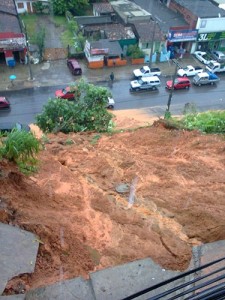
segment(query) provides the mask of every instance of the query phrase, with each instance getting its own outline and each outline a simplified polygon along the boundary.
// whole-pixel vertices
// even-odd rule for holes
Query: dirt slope
[[[17,172],[15,166],[1,162],[0,195],[0,221],[17,225],[38,235],[41,242],[34,275],[26,275],[9,283],[6,293],[14,293],[19,280],[26,289],[81,275],[87,278],[88,272],[146,257],[150,257],[166,269],[183,270],[188,266],[193,245],[225,239],[225,148],[224,137],[213,135],[202,135],[197,132],[190,132],[164,129],[161,125],[137,130],[124,131],[111,136],[91,134],[49,135],[45,150],[41,152],[39,172],[30,178],[23,176]],[[118,193],[115,188],[122,183],[129,185],[133,182],[136,189],[133,207],[128,208],[129,188],[127,193]]]

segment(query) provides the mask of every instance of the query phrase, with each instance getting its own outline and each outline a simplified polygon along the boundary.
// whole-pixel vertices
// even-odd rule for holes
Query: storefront
[[[4,60],[7,65],[12,67],[15,66],[16,62],[23,63],[25,62],[26,58],[26,51],[27,53],[26,46],[26,40],[24,34],[22,33],[4,32],[6,33],[0,33],[0,57],[3,62]]]
[[[204,51],[206,51],[210,49],[213,49],[221,51],[225,51],[225,31],[221,32],[202,33],[198,34],[197,41],[197,50]]]
[[[186,53],[191,53],[192,49],[192,45],[197,39],[198,34],[198,30],[194,29],[171,29],[168,34],[167,41],[167,51],[171,51],[171,56],[170,58],[177,56],[182,58]]]

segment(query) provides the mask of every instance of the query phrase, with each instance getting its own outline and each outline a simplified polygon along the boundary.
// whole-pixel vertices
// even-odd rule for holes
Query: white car
[[[107,108],[109,109],[113,109],[115,104],[115,102],[113,98],[109,97],[108,96],[108,101]]]
[[[185,67],[186,68],[180,69],[176,72],[178,73],[176,74],[180,77],[194,76],[199,73],[203,72],[203,68],[202,68],[199,66],[193,66],[189,65]]]
[[[152,68],[147,67],[149,66],[143,66],[143,67],[139,69],[135,69],[133,72],[134,77],[137,79],[139,79],[143,77],[158,76],[162,75],[161,74],[161,70],[160,69],[156,67]]]
[[[199,51],[195,51],[194,54],[197,59],[201,62],[206,65],[208,65],[211,60],[209,56],[206,52]]]

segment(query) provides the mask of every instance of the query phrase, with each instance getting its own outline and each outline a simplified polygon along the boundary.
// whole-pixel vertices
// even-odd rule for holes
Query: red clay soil
[[[18,280],[25,290],[56,282],[60,280],[81,276],[87,278],[89,272],[125,263],[138,259],[149,257],[166,269],[183,270],[189,265],[193,245],[225,239],[225,145],[223,136],[207,135],[196,132],[169,130],[160,125],[151,127],[121,132],[111,135],[91,133],[49,135],[45,148],[39,155],[40,164],[38,173],[28,178],[17,171],[16,166],[1,161],[0,196],[1,200],[0,213],[0,222],[16,225],[38,235],[40,245],[34,274],[22,276],[9,282],[5,294],[17,293]],[[129,185],[136,181],[134,205],[128,206],[129,190],[125,193],[118,193],[115,188],[122,183]]]

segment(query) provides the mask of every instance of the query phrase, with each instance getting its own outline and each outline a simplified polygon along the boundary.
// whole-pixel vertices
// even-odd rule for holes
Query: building
[[[207,50],[214,49],[224,51],[225,49],[225,10],[218,7],[211,2],[207,0],[203,1],[189,0],[171,0],[168,7],[174,11],[181,13],[185,20],[189,24],[190,28],[188,33],[193,36],[193,40],[191,44],[190,52],[192,53],[196,50]]]
[[[20,24],[16,7],[14,0],[1,0],[0,7],[0,60],[10,66],[14,66],[17,60],[21,62],[25,60],[26,50],[26,41],[25,36],[22,31],[21,24]]]
[[[38,1],[36,0],[15,0],[16,7],[19,14],[22,13],[34,13],[35,11],[33,4]],[[46,3],[49,1],[47,0],[38,0],[44,3]]]

